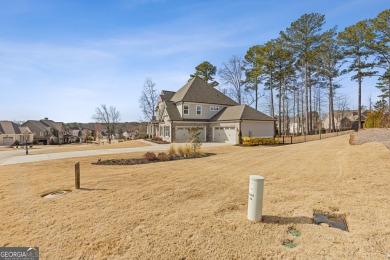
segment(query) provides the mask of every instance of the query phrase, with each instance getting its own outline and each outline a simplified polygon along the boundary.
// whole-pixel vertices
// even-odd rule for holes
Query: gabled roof
[[[46,125],[40,121],[34,120],[28,120],[22,125],[25,126],[25,125],[29,126],[30,130],[34,132],[46,131],[50,131],[50,127]]]
[[[21,134],[21,131],[19,127],[16,123],[9,121],[0,121],[0,133],[7,134]]]
[[[237,105],[239,104],[237,103],[225,95],[214,88],[198,77],[194,77],[186,84],[174,94],[170,101],[175,102],[191,102],[213,104],[226,105],[230,106]]]
[[[170,101],[175,94],[177,92],[162,90],[164,91],[162,91],[160,96],[162,101]]]
[[[46,125],[53,128],[58,131],[62,131],[63,123],[61,122],[55,122],[51,120],[45,119],[43,120],[41,120],[39,121]]]
[[[166,102],[166,110],[168,114],[170,120],[174,121],[181,120],[182,120],[182,118],[179,112],[177,107],[176,106],[173,102]]]
[[[219,121],[240,120],[246,120],[267,121],[274,121],[276,120],[269,116],[265,114],[256,110],[253,108],[247,105],[236,105],[238,106],[233,106],[227,107],[222,110],[211,119],[211,121]]]

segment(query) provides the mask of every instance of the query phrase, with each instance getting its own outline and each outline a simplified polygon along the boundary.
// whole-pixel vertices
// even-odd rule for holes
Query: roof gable
[[[175,102],[190,102],[211,104],[215,104],[226,105],[230,106],[239,105],[237,103],[213,87],[209,85],[199,77],[194,77],[181,88],[174,94],[170,101]]]
[[[162,101],[170,101],[175,94],[177,92],[162,90],[164,91],[162,91],[160,96]]]
[[[18,125],[13,122],[9,121],[0,121],[0,132],[6,134],[21,134],[21,132]]]

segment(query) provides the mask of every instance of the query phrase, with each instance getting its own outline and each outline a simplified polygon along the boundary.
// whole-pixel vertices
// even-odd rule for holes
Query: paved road
[[[60,159],[69,158],[91,156],[111,154],[115,154],[136,152],[159,151],[168,151],[170,144],[159,144],[149,143],[152,145],[148,146],[131,148],[122,148],[99,150],[77,151],[56,153],[42,154],[36,155],[32,154],[21,156],[26,151],[0,151],[0,166],[41,161]],[[203,143],[201,148],[220,146],[233,145],[226,143]]]

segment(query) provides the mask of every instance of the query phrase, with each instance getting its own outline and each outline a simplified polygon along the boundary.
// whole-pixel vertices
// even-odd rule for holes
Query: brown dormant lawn
[[[42,259],[385,259],[390,252],[390,151],[381,142],[349,146],[347,135],[306,143],[274,147],[233,147],[211,148],[206,151],[217,154],[206,158],[128,166],[100,166],[90,164],[98,159],[126,158],[130,155],[111,155],[81,158],[81,190],[74,190],[74,159],[41,162],[0,167],[1,186],[0,190],[1,212],[0,246],[39,246]],[[246,218],[249,177],[252,173],[265,176],[263,221],[258,223],[249,222]],[[326,212],[346,216],[349,232],[312,224],[313,211]],[[67,195],[53,199],[40,198],[44,194],[57,190],[72,190]],[[291,239],[297,246],[292,249],[284,247],[282,243]],[[296,238],[287,232],[292,227],[299,231],[302,235]],[[135,159],[143,154],[130,154]]]

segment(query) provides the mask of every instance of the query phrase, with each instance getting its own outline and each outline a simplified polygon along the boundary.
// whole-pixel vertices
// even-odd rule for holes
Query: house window
[[[196,113],[197,115],[201,115],[202,113],[202,107],[199,105],[197,105],[196,108]]]
[[[219,111],[219,107],[213,106],[211,106],[210,109],[210,111]]]
[[[163,134],[163,126],[160,126],[159,135],[162,136],[163,136],[164,132]]]
[[[164,126],[164,136],[166,137],[170,137],[170,127],[168,126]]]
[[[183,114],[185,115],[189,115],[189,105],[183,105]]]

